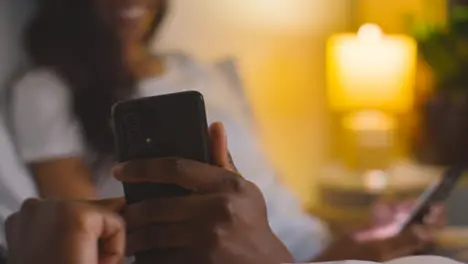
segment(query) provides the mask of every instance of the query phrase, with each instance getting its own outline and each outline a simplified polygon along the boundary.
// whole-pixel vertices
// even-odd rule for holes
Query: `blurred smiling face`
[[[156,18],[161,15],[166,4],[167,0],[94,0],[98,15],[115,30],[124,42],[133,41],[142,41],[150,32],[153,23]]]

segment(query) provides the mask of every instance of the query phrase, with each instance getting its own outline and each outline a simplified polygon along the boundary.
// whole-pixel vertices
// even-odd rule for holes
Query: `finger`
[[[104,215],[103,216],[103,227],[102,231],[100,235],[101,246],[101,250],[99,253],[100,258],[99,263],[102,264],[116,264],[121,263],[125,256],[125,227],[123,222],[120,217],[118,217],[114,214],[109,213]]]
[[[416,235],[414,231],[414,227],[411,227],[406,230],[403,231],[397,235],[386,240],[386,243],[389,249],[392,249],[389,251],[397,251],[402,248],[411,247],[415,245],[419,244],[420,241],[418,236]]]
[[[432,241],[432,237],[430,231],[429,233],[428,229],[423,226],[419,225],[415,225],[405,230],[407,231],[404,231],[402,236],[400,236],[400,239],[395,240],[395,244],[396,246],[405,244],[409,247],[412,245],[419,248],[420,249],[426,246]]]
[[[228,150],[228,144],[226,131],[222,123],[216,122],[218,123],[213,123],[210,127],[211,150],[215,165],[230,171],[237,172],[237,170],[235,166],[231,156]]]
[[[50,199],[49,201],[43,200],[36,198],[28,198],[21,206],[20,212],[24,217],[22,218],[30,219],[35,216],[40,206],[46,204],[48,201],[50,205]]]
[[[211,233],[207,228],[202,225],[198,225],[189,222],[189,223],[166,224],[154,225],[132,231],[127,234],[127,255],[134,255],[135,253],[158,249],[173,249],[190,248],[197,244],[206,242]]]
[[[432,228],[440,228],[445,226],[446,224],[446,217],[445,206],[442,204],[437,204],[439,205],[432,206],[430,209],[429,213],[425,216],[424,220],[424,224]]]
[[[20,217],[21,217],[19,212],[13,214],[8,217],[5,223],[5,228],[7,245],[10,247],[17,244],[16,241],[19,236],[20,238],[20,227],[19,225],[21,220]],[[11,247],[10,250],[14,250]]]
[[[384,241],[382,249],[382,254],[386,260],[404,256],[407,256],[424,249],[427,244],[418,226],[414,226],[402,232],[402,233],[397,236]]]
[[[128,205],[124,210],[124,214],[127,230],[131,231],[145,227],[154,224],[165,224],[186,223],[192,221],[202,221],[206,224],[213,222],[219,223],[229,221],[233,218],[234,212],[232,212],[233,203],[227,195],[192,195],[184,197],[158,198],[146,200],[141,202]],[[210,218],[208,221],[207,216]]]
[[[429,244],[433,242],[434,240],[433,234],[432,234],[430,229],[424,226],[418,226],[420,225],[416,226],[412,230],[414,234],[418,239],[419,241],[425,244]]]
[[[121,217],[116,213],[97,205],[101,201],[93,202],[63,202],[63,206],[61,218],[69,222],[68,225],[70,228],[69,232],[71,239],[75,244],[70,254],[88,263],[95,263],[97,256],[99,263],[107,264],[116,264],[121,262],[125,256],[125,226]],[[108,202],[102,201],[101,204]]]
[[[207,198],[206,196],[201,196],[194,195],[187,197],[159,198],[146,200],[126,206],[126,207],[123,213],[127,228],[129,231],[153,224],[157,224],[178,223],[192,220],[197,214],[202,213],[202,206]]]
[[[114,264],[119,263],[124,259],[125,253],[125,228],[122,218],[116,213],[96,205],[90,202],[71,202],[61,201],[58,205],[60,208],[58,212],[61,220],[65,227],[64,232],[66,232],[70,244],[65,244],[70,259],[79,259],[83,263],[97,263]]]
[[[128,183],[137,183],[148,182],[169,184],[173,184],[194,192],[203,193],[210,193],[224,191],[240,191],[245,183],[243,179],[237,174],[221,168],[191,160],[172,158],[163,158],[161,159],[151,159],[128,162],[118,166],[114,170],[114,176],[120,181]]]

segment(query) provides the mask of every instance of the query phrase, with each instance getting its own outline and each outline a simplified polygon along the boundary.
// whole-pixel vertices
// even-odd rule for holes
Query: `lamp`
[[[357,34],[343,34],[332,36],[327,42],[327,66],[328,98],[331,109],[341,116],[340,127],[344,132],[343,151],[348,163],[368,169],[384,166],[385,162],[392,156],[393,140],[399,125],[395,116],[406,113],[412,108],[414,83],[416,66],[417,47],[415,42],[412,38],[402,35],[385,35],[378,25],[372,24],[365,24],[359,30]]]
[[[412,38],[401,35],[384,35],[379,27],[373,24],[366,24],[361,27],[357,34],[346,34],[334,36],[329,39],[327,53],[328,71],[329,99],[332,109],[339,111],[353,110],[367,108],[386,110],[394,112],[405,112],[410,109],[413,97],[413,89],[416,61],[416,43]]]

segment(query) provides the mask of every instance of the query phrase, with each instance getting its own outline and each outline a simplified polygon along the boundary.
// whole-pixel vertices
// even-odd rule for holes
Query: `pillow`
[[[233,92],[238,93],[240,96],[245,98],[245,93],[240,74],[238,71],[238,66],[236,60],[233,58],[228,58],[216,62],[213,64],[214,68],[225,80],[233,90]]]
[[[247,115],[252,123],[253,119],[253,113],[250,102],[247,96],[242,78],[239,72],[237,62],[235,58],[228,58],[221,60],[217,61],[212,65],[214,70],[227,84],[232,93],[236,95],[240,100],[240,102],[242,109]]]

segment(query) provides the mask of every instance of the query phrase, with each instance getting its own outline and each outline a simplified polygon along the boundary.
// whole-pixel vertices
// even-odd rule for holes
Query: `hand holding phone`
[[[124,162],[139,159],[164,158],[178,158],[189,159],[205,163],[211,163],[210,143],[203,96],[199,92],[189,91],[121,102],[115,105],[112,112],[117,156],[119,162]],[[124,183],[124,190],[127,203],[131,204],[152,198],[187,195],[191,193],[187,190],[176,185],[151,183]],[[136,254],[136,260],[143,263],[147,259],[151,259],[152,251],[140,252]]]
[[[422,224],[425,217],[429,212],[431,207],[436,204],[444,201],[448,198],[450,194],[465,171],[465,167],[459,166],[454,166],[447,169],[444,173],[443,177],[438,182],[434,184],[425,191],[418,199],[410,214],[404,221],[400,223],[400,231],[408,228],[414,224]]]

